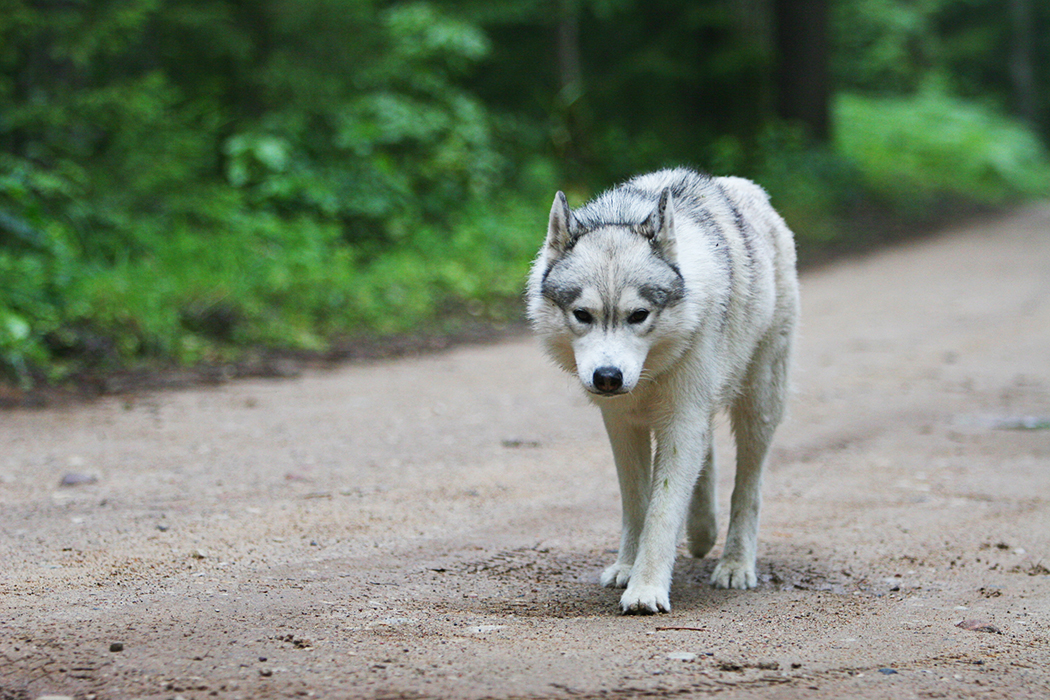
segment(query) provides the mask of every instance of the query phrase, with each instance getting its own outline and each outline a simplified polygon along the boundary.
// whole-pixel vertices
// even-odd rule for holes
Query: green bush
[[[718,139],[712,148],[711,171],[749,176],[765,187],[773,202],[793,230],[803,259],[821,258],[827,251],[862,247],[891,235],[892,229],[928,225],[941,217],[947,207],[962,204],[998,205],[1050,192],[1050,158],[1034,132],[988,107],[930,89],[908,97],[876,97],[848,94],[837,96],[833,111],[834,140],[828,147],[809,143],[800,129],[784,124],[768,124],[751,143],[729,136]]]
[[[27,160],[0,154],[0,375],[6,374],[22,385],[31,384],[33,368],[45,367],[49,376],[60,375],[60,358],[51,354],[47,338],[63,326],[74,303],[71,293],[73,283],[82,270],[70,228],[47,214],[45,202],[48,198],[65,198],[73,185],[60,173],[48,172]]]
[[[1044,148],[1033,132],[985,105],[952,97],[935,90],[925,90],[911,97],[869,97],[848,94],[839,96],[835,105],[835,146],[839,153],[854,163],[862,174],[865,185],[876,195],[897,207],[915,211],[945,196],[996,204],[1026,196],[1043,195],[1050,190],[1050,161]]]
[[[450,231],[438,226],[416,230],[403,246],[372,258],[363,258],[342,238],[340,228],[304,220],[289,224],[275,217],[243,223],[232,232],[204,239],[188,228],[174,232],[146,258],[125,261],[79,279],[74,291],[85,319],[95,331],[113,339],[121,358],[169,357],[185,363],[234,359],[244,347],[261,346],[322,350],[330,341],[351,333],[392,333],[424,328],[444,330],[441,319],[453,324],[468,316],[503,322],[514,313],[524,277],[543,231],[542,207],[518,197],[505,201],[475,200],[452,221]]]

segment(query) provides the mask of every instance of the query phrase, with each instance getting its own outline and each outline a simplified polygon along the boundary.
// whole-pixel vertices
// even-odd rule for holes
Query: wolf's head
[[[575,372],[586,389],[597,395],[611,396],[631,392],[643,378],[651,378],[663,370],[677,352],[683,324],[681,308],[686,292],[684,280],[677,266],[672,194],[665,188],[647,217],[640,217],[640,222],[605,222],[600,215],[596,222],[581,223],[569,208],[564,194],[558,191],[552,206],[546,240],[530,277],[529,314],[537,331],[543,336],[550,354],[567,370]]]

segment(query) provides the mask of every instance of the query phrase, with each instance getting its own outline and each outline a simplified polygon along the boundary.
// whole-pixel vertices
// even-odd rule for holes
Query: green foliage
[[[66,319],[71,285],[79,270],[67,228],[48,218],[43,202],[48,198],[66,196],[73,186],[61,174],[47,172],[28,161],[0,154],[0,367],[23,385],[30,384],[32,366],[47,366],[52,359],[46,340],[47,335],[58,330]]]
[[[996,0],[837,0],[831,3],[833,27],[832,68],[838,88],[844,92],[887,95],[914,94],[936,80],[949,94],[993,103],[1000,109],[1026,117],[1033,128],[1050,137],[1050,73],[1046,70],[1050,57],[1050,4],[1033,0],[1017,0],[1006,3]],[[1029,72],[1030,86],[1019,85],[1022,75]],[[1030,115],[1021,106],[1028,99]]]
[[[799,129],[781,125],[771,125],[761,134],[756,151],[761,156],[754,173],[754,179],[766,188],[779,212],[791,226],[796,236],[797,244],[805,251],[810,248],[817,249],[842,238],[846,232],[842,220],[849,210],[864,196],[859,169],[853,161],[827,146],[816,146],[807,141]]]
[[[377,257],[365,258],[347,245],[338,226],[303,219],[290,227],[275,216],[242,222],[233,234],[204,239],[188,228],[174,231],[149,259],[127,261],[80,280],[75,291],[96,331],[114,340],[121,357],[173,357],[184,363],[230,360],[245,346],[271,346],[322,350],[331,339],[362,331],[383,333],[404,332],[432,323],[438,311],[452,323],[466,315],[504,321],[515,312],[507,303],[520,294],[520,285],[535,247],[536,205],[516,200],[490,204],[477,199],[457,216],[449,230],[438,227],[421,227],[406,244]]]
[[[222,359],[251,344],[320,348],[333,336],[356,329],[401,330],[433,310],[427,294],[443,295],[461,273],[443,262],[440,274],[419,274],[441,250],[422,250],[420,240],[457,242],[452,225],[494,189],[509,167],[495,146],[489,111],[458,82],[490,50],[486,36],[471,23],[450,17],[424,1],[391,5],[367,0],[308,0],[292,6],[274,0],[249,7],[233,0],[105,0],[88,6],[8,0],[0,24],[0,367],[24,383],[42,366],[54,377],[83,366],[165,358],[186,362]],[[412,273],[419,281],[399,291],[401,273]]]
[[[565,178],[583,183],[608,183],[646,169],[702,161],[712,141],[720,135],[752,136],[769,115],[770,107],[765,85],[771,62],[770,50],[730,3],[668,0],[584,0],[555,3],[530,1],[493,3],[473,0],[443,3],[449,8],[478,17],[492,37],[493,54],[481,65],[471,85],[485,101],[503,111],[524,116],[541,129],[545,148],[556,158]],[[571,59],[560,57],[559,36],[574,34],[580,79],[575,79]]]
[[[863,173],[866,184],[880,197],[901,207],[917,209],[944,195],[990,203],[999,203],[1022,196],[1042,195],[1050,191],[1050,160],[1045,149],[1030,130],[981,104],[950,97],[941,92],[929,90],[910,97],[877,98],[846,94],[837,99],[835,141],[839,152],[855,163]]]
[[[834,36],[838,47],[833,64],[838,83],[847,89],[892,93],[899,93],[916,90],[928,74],[931,67],[940,61],[942,53],[941,37],[934,29],[939,10],[949,3],[942,0],[921,0],[915,3],[898,0],[841,0],[832,4],[836,30]]]
[[[227,181],[248,194],[250,203],[290,214],[308,214],[342,223],[348,241],[380,246],[401,240],[422,222],[440,220],[451,203],[485,193],[498,178],[502,163],[492,144],[487,109],[474,97],[455,85],[452,78],[486,55],[488,48],[484,35],[469,24],[444,17],[428,4],[414,3],[367,11],[371,3],[357,2],[358,14],[350,20],[337,16],[338,2],[318,19],[332,25],[311,27],[330,39],[337,35],[373,48],[366,54],[354,49],[353,60],[337,66],[346,72],[333,78],[330,54],[319,54],[301,24],[278,24],[275,30],[282,46],[262,69],[273,103],[262,119],[248,119],[223,142]],[[278,102],[295,106],[281,110]],[[314,82],[323,75],[320,89]]]

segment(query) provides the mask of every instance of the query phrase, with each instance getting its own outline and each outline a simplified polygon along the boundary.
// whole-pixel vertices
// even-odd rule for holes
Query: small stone
[[[878,668],[878,673],[885,675],[897,675],[898,673],[897,671],[891,668]]]
[[[109,646],[109,652],[122,652],[124,649],[124,644],[121,642],[112,642]]]
[[[528,449],[541,447],[542,443],[538,440],[515,438],[509,438],[501,440],[501,445],[506,448],[524,448]]]
[[[997,634],[1004,634],[999,628],[990,622],[976,619],[960,621],[956,626],[961,629],[969,631],[981,632]]]
[[[674,652],[667,654],[667,659],[687,662],[691,662],[696,660],[697,656],[695,653],[685,652]]]
[[[71,472],[64,475],[60,482],[60,487],[72,487],[93,484],[98,481],[98,477],[92,474]]]
[[[273,673],[274,672],[270,669],[260,669],[259,674],[263,677],[271,677]]]

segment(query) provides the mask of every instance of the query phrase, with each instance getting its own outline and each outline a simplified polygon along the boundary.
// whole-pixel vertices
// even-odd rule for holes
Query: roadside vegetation
[[[354,0],[242,3],[231,0],[110,0],[90,3],[0,2],[0,381],[22,387],[126,367],[231,362],[259,349],[321,352],[349,338],[411,332],[451,332],[467,324],[516,322],[524,276],[544,233],[552,192],[564,188],[574,204],[625,177],[649,168],[686,164],[716,173],[748,175],[765,186],[797,235],[805,260],[877,239],[880,220],[926,224],[951,207],[1004,205],[1050,192],[1048,75],[1034,103],[1010,79],[1018,28],[988,0],[831,2],[831,131],[825,138],[777,114],[771,96],[777,56],[762,22],[762,3],[589,1],[397,2]],[[1048,28],[1050,10],[1033,4],[1025,25]],[[1032,65],[1050,65],[1050,45],[1032,43]]]

